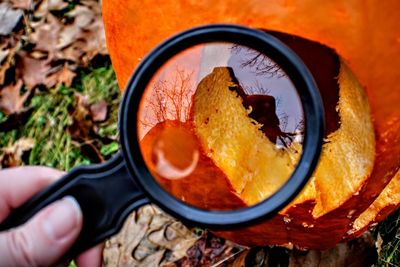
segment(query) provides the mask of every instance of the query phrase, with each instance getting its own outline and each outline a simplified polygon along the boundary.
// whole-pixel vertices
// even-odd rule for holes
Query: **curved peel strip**
[[[375,139],[373,127],[371,119],[368,101],[361,86],[344,62],[341,62],[339,77],[339,101],[337,109],[339,110],[340,124],[339,129],[329,135],[323,148],[322,156],[319,164],[315,172],[317,197],[316,206],[313,211],[313,215],[316,217],[322,216],[328,212],[337,208],[359,191],[371,173],[373,166],[375,155]]]
[[[353,223],[353,228],[347,233],[352,237],[356,237],[362,234],[369,226],[382,220],[389,214],[393,211],[400,206],[400,169],[389,183],[370,207],[363,212]]]
[[[231,91],[228,87],[235,86],[233,72],[229,67],[219,67],[214,70],[200,82],[194,97],[194,105],[193,120],[196,132],[207,154],[226,175],[233,187],[243,200],[250,205],[260,202],[278,190],[287,180],[294,169],[294,163],[289,154],[283,150],[279,150],[263,133],[260,129],[260,125],[248,116],[248,112],[244,107],[241,99],[235,91]]]

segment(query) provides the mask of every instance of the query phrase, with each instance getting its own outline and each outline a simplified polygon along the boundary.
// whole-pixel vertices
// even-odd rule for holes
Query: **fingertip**
[[[65,174],[65,172],[57,169],[45,166],[24,166],[26,167],[21,167],[21,171],[24,171],[32,173],[30,174],[32,175],[46,178],[51,182],[56,180]]]
[[[64,172],[48,167],[38,166],[25,166],[21,167],[16,167],[0,170],[0,196],[2,197],[0,205],[0,221],[9,215],[10,211],[20,206],[35,194],[52,183],[64,174]]]
[[[43,212],[41,219],[41,223],[44,231],[49,239],[55,243],[60,241],[69,240],[75,236],[70,234],[75,232],[79,233],[82,226],[82,213],[80,209],[79,203],[72,196],[68,196],[58,201],[53,203],[47,210]]]
[[[104,246],[104,244],[102,243],[86,251],[79,256],[76,261],[78,267],[101,267],[102,265],[102,254]]]
[[[66,197],[49,205],[37,214],[25,224],[12,230],[0,233],[0,266],[52,266],[63,257],[74,243],[80,232],[82,224],[82,217],[81,212],[75,200],[70,197]]]

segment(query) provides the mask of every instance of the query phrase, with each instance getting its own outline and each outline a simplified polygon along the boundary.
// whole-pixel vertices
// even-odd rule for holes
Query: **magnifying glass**
[[[169,214],[187,223],[213,229],[226,229],[249,225],[272,216],[294,199],[307,182],[316,167],[322,146],[324,123],[323,105],[318,90],[310,73],[297,55],[277,39],[265,33],[254,29],[232,25],[211,25],[188,30],[169,39],[152,51],[141,63],[133,75],[125,91],[119,114],[120,152],[107,162],[97,165],[76,167],[61,179],[12,212],[8,218],[0,224],[0,232],[22,224],[47,205],[69,194],[78,201],[83,213],[83,230],[69,255],[76,255],[118,232],[129,213],[141,206],[151,202],[156,204]]]

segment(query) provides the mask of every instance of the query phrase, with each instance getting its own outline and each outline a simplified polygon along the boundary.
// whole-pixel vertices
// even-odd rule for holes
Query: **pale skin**
[[[67,263],[60,262],[60,260],[73,244],[78,236],[82,226],[83,218],[78,204],[73,198],[67,197],[52,204],[45,208],[37,214],[25,224],[14,229],[4,232],[0,232],[0,266],[19,267],[23,267],[28,266],[32,267],[47,266],[67,266]],[[63,172],[50,168],[36,166],[38,167],[21,167],[5,169],[0,171],[0,222],[7,218],[11,211],[22,204],[42,189],[63,175]],[[81,254],[76,260],[78,267],[92,267],[101,266],[102,252],[102,246],[100,245]]]

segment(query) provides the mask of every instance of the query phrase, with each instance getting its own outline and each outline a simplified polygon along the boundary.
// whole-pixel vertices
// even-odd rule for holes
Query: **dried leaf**
[[[29,138],[19,138],[14,144],[10,144],[6,147],[2,149],[3,153],[0,157],[0,169],[3,168],[13,167],[18,166],[22,164],[22,155],[26,152],[32,149],[35,143],[33,139]]]
[[[72,124],[68,128],[69,132],[74,139],[82,141],[86,141],[90,140],[93,134],[93,130],[94,124],[91,118],[89,101],[88,97],[77,93],[75,95],[76,104],[74,106],[71,116],[73,120]]]
[[[73,18],[74,18],[74,22],[73,23],[76,27],[80,28],[84,28],[88,26],[92,23],[95,18],[96,15],[93,10],[86,6],[82,5],[76,5],[74,9],[68,13],[68,17]]]
[[[378,255],[380,255],[380,254],[382,250],[383,240],[381,235],[379,234],[381,233],[378,233],[375,244],[375,246],[377,250]]]
[[[176,260],[186,253],[187,249],[193,245],[198,237],[180,223],[153,206],[148,205],[131,214],[126,221],[120,233],[106,242],[106,247],[103,254],[104,264],[105,267],[122,266],[156,266],[163,265]]]
[[[230,264],[235,261],[235,256],[239,255],[245,248],[231,242],[218,237],[208,232],[206,232],[193,246],[186,251],[186,256],[174,262],[165,266],[171,267],[196,266],[217,266]]]
[[[370,234],[366,233],[362,237],[347,243],[342,243],[331,249],[322,252],[318,251],[301,252],[295,251],[290,255],[289,263],[289,267],[306,267],[310,266],[319,267],[341,266],[358,267],[371,266],[372,263],[376,261],[376,250],[374,246],[374,242]]]
[[[17,42],[14,37],[10,37],[0,45],[0,85],[4,85],[6,76],[5,78],[6,73],[10,68],[12,65],[13,60],[16,53],[19,48],[20,44],[19,39]]]
[[[40,5],[37,11],[35,12],[35,16],[41,17],[49,13],[49,11],[52,11],[61,10],[67,7],[68,7],[68,2],[61,0],[43,0]]]
[[[11,3],[14,8],[26,10],[32,10],[34,9],[36,4],[37,4],[38,0],[10,0]]]
[[[67,86],[71,86],[72,82],[76,75],[76,73],[71,69],[75,69],[73,67],[67,64],[63,64],[65,65],[61,65],[54,69],[52,69],[53,73],[49,73],[45,80],[45,85],[49,88],[63,84]]]
[[[106,101],[104,100],[102,100],[94,104],[90,105],[90,111],[93,121],[97,122],[101,122],[106,120],[108,111],[108,105]]]
[[[81,36],[85,41],[84,51],[85,51],[89,60],[93,59],[97,54],[105,55],[108,54],[106,46],[105,37],[105,33],[103,23],[100,16],[98,16],[85,30],[82,34]]]
[[[5,48],[0,46],[0,64],[7,58],[8,58],[10,53],[10,49],[9,48]]]
[[[69,13],[74,19],[74,23],[67,26],[61,34],[62,38],[62,42],[60,42],[58,47],[64,49],[61,51],[63,59],[64,58],[75,61],[79,60],[81,64],[86,65],[98,54],[107,55],[107,50],[105,44],[105,36],[103,23],[101,18],[101,14],[94,13],[93,10],[83,6],[79,6],[73,10],[75,11]]]
[[[60,58],[71,61],[76,62],[80,65],[83,66],[87,66],[88,62],[87,58],[85,56],[84,45],[85,47],[85,41],[83,40],[76,40],[76,41],[72,43],[72,44],[61,50],[60,50],[58,54]]]
[[[246,258],[249,253],[250,250],[249,249],[245,249],[237,255],[238,256],[234,258],[233,262],[228,265],[231,267],[245,267],[246,265]]]
[[[48,59],[51,60],[56,56],[59,51],[57,47],[60,37],[60,33],[63,28],[63,26],[57,18],[50,13],[49,13],[39,21],[35,23],[32,23],[32,27],[34,31],[29,37],[30,42],[35,43],[35,50],[43,51],[48,53]]]
[[[51,67],[49,61],[39,58],[32,57],[32,54],[27,54],[26,52],[22,52],[18,54],[17,72],[17,76],[21,78],[28,89],[32,89],[40,85],[44,85],[48,88],[50,88],[63,84],[67,86],[71,86],[73,80],[76,75],[75,70],[75,66],[64,63]]]
[[[43,60],[30,57],[26,52],[22,52],[18,54],[17,61],[17,76],[22,79],[24,83],[28,89],[32,89],[41,84],[46,84],[47,76],[51,68],[49,65],[47,60]]]
[[[5,87],[0,91],[0,110],[7,115],[16,114],[23,112],[24,108],[24,104],[30,94],[30,91],[25,92],[22,96],[20,93],[20,90],[23,84],[21,80],[18,80],[16,84],[12,84]]]
[[[60,37],[57,46],[58,49],[62,49],[70,45],[77,40],[81,38],[80,36],[83,29],[91,24],[95,18],[93,11],[86,7],[81,5],[77,5],[73,10],[68,13],[68,17],[73,18],[73,23],[65,26],[60,33]]]
[[[12,9],[12,7],[7,3],[0,3],[0,35],[6,35],[10,34],[20,21],[23,15],[23,11],[16,9]]]
[[[97,127],[92,116],[88,97],[77,93],[75,95],[76,102],[71,113],[72,120],[72,124],[67,128],[72,137],[75,141],[79,142],[81,148],[81,152],[93,162],[95,163],[105,161],[98,147],[102,146],[98,139],[97,132]]]

